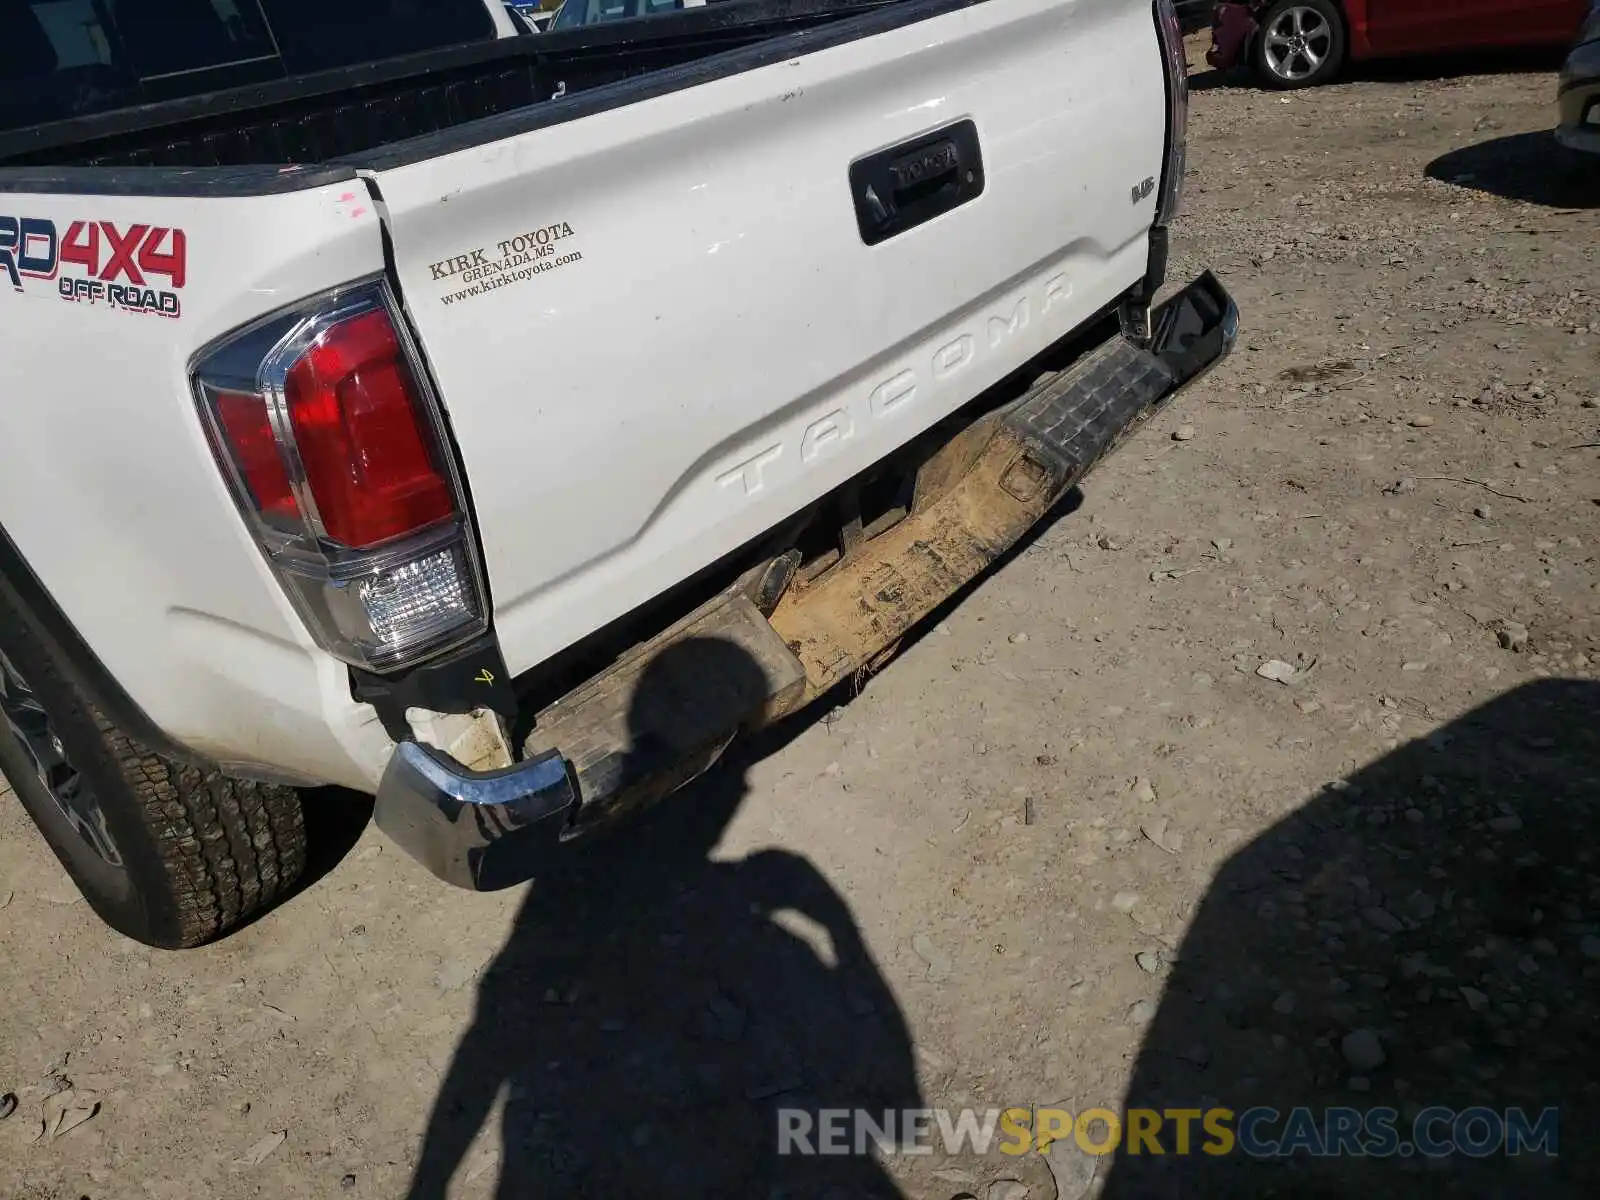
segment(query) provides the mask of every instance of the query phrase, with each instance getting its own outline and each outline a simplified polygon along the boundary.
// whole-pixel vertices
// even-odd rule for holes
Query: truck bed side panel
[[[161,730],[196,752],[226,762],[265,764],[320,780],[369,787],[381,769],[386,740],[371,711],[351,701],[345,668],[314,648],[247,532],[205,440],[188,383],[190,360],[207,342],[286,304],[383,269],[381,228],[364,184],[353,180],[276,195],[226,197],[0,192],[0,233],[14,220],[25,245],[11,259],[16,281],[0,258],[0,337],[6,394],[0,402],[0,521],[25,562],[108,672]]]

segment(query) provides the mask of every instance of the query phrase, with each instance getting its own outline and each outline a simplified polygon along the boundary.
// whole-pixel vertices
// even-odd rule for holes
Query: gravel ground
[[[1553,72],[1407,77],[1408,68],[1287,97],[1197,77],[1187,201],[1172,276],[1216,268],[1245,313],[1239,351],[1088,481],[1083,497],[840,708],[764,739],[615,841],[535,889],[478,897],[443,889],[368,829],[332,874],[226,943],[178,956],[147,951],[98,926],[14,805],[0,806],[0,1088],[19,1102],[0,1122],[0,1194],[20,1200],[445,1195],[461,1197],[866,1195],[1033,1200],[1181,1195],[1594,1195],[1600,882],[1591,833],[1600,799],[1600,284],[1600,182],[1553,147]],[[1308,1159],[1050,1155],[777,1160],[777,1106],[1392,1106],[1403,1122],[1425,1105],[1562,1107],[1560,1158]]]

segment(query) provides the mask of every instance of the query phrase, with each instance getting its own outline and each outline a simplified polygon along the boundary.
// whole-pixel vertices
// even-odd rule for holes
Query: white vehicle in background
[[[506,0],[506,5],[515,21],[519,23],[519,31],[527,33],[542,33],[548,28],[555,15],[555,11],[543,9],[539,3],[519,3],[512,0]]]
[[[563,0],[549,28],[556,30],[570,30],[610,22],[662,15],[705,6],[708,0]]]
[[[307,860],[302,790],[330,783],[375,794],[377,824],[439,877],[472,889],[514,884],[709,766],[737,733],[783,717],[883,663],[901,638],[1023,536],[1144,418],[1229,350],[1238,324],[1232,301],[1208,273],[1158,301],[1182,182],[1187,95],[1182,45],[1170,0],[743,0],[643,20],[517,37],[499,0],[195,0],[85,5],[66,23],[55,0],[15,1],[0,52],[0,357],[0,770],[97,913],[131,938],[186,947],[222,934],[285,895]]]

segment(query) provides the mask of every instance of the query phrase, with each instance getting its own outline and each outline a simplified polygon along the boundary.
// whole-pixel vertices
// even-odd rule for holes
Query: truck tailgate
[[[510,669],[520,672],[737,547],[889,453],[1102,309],[1143,275],[1166,133],[1162,64],[1150,6],[1121,0],[912,0],[817,31],[539,106],[524,128],[468,149],[372,166],[404,299],[447,408],[477,514],[501,643]],[[966,121],[977,135],[980,192],[958,206],[869,246],[850,169],[860,159],[912,143],[892,164],[904,179],[948,166],[946,133]],[[958,171],[978,165],[963,147]]]

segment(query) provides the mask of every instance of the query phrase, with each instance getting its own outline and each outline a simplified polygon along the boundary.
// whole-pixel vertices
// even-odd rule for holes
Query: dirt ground
[[[468,1197],[904,1195],[1015,1200],[1092,1195],[1595,1195],[1600,972],[1600,567],[1600,185],[1553,146],[1553,69],[1473,73],[1395,67],[1310,93],[1277,95],[1196,72],[1186,212],[1176,232],[1172,279],[1215,268],[1244,313],[1239,350],[1086,482],[1083,497],[843,705],[765,739],[542,887],[477,897],[440,886],[369,828],[331,874],[222,945],[177,955],[145,950],[98,925],[14,804],[0,804],[0,1087],[20,1104],[0,1125],[0,1195],[21,1200],[444,1196]],[[1291,1105],[1562,1107],[1560,1158],[1363,1160],[920,1156],[887,1161],[774,1158],[775,1107]],[[78,1128],[33,1141],[60,1079],[99,1105]]]

